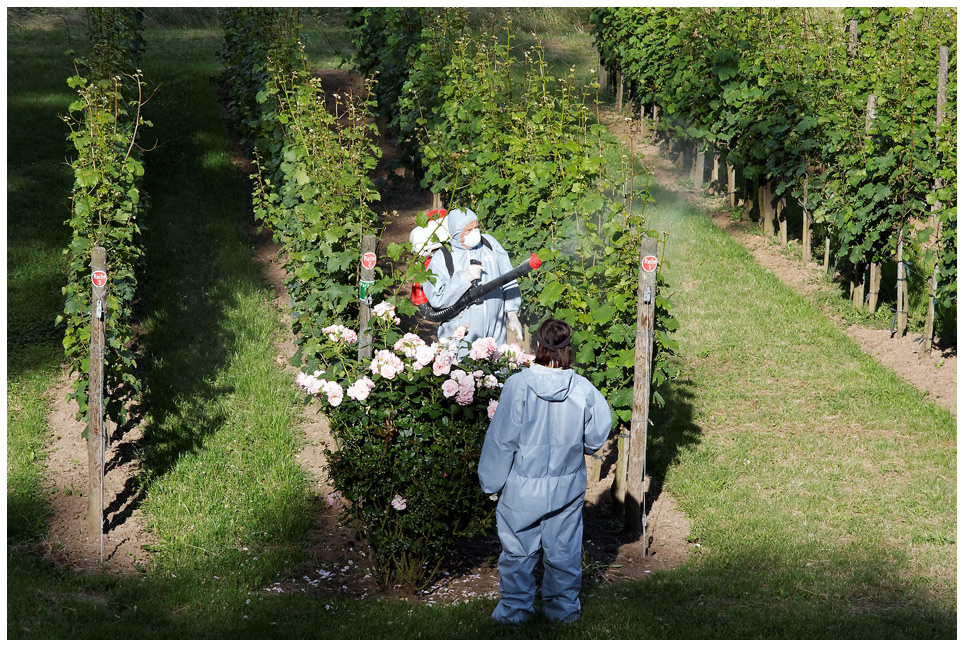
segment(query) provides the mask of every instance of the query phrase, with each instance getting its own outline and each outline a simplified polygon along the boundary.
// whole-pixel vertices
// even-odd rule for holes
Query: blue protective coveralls
[[[471,287],[471,283],[463,274],[473,260],[481,261],[483,268],[481,283],[485,283],[515,269],[508,254],[496,240],[487,234],[481,236],[489,241],[490,248],[481,243],[469,250],[461,245],[460,236],[464,227],[478,218],[473,211],[456,209],[448,212],[447,223],[450,235],[450,246],[453,264],[453,271],[450,277],[443,252],[435,251],[427,268],[433,273],[433,277],[422,286],[430,305],[437,309],[450,307]],[[522,297],[516,280],[487,293],[480,303],[473,304],[451,319],[439,325],[437,333],[439,339],[450,337],[459,325],[469,323],[469,328],[465,339],[470,343],[477,338],[492,337],[498,346],[507,342],[505,313],[519,311]],[[463,347],[461,352],[464,356],[469,351]]]
[[[481,487],[487,493],[501,492],[496,510],[497,528],[502,547],[499,563],[501,598],[491,617],[503,623],[522,623],[534,613],[535,579],[534,570],[542,542],[544,571],[542,590],[545,616],[554,621],[569,622],[580,616],[581,560],[583,529],[582,515],[587,479],[584,456],[598,450],[608,438],[612,423],[610,409],[603,395],[585,378],[571,369],[559,370],[536,364],[508,377],[483,445],[478,470]]]

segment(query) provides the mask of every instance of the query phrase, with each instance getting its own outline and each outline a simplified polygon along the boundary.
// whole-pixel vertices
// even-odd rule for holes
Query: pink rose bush
[[[307,401],[317,399],[330,423],[335,445],[326,451],[332,492],[338,494],[339,510],[347,523],[360,530],[372,549],[385,581],[415,583],[430,574],[458,536],[474,535],[492,525],[494,507],[478,486],[477,463],[485,433],[498,403],[500,390],[508,376],[531,363],[534,358],[516,345],[498,345],[490,337],[469,341],[467,325],[458,326],[452,337],[429,344],[414,333],[402,333],[395,328],[398,318],[392,305],[384,302],[373,309],[372,325],[373,357],[358,360],[358,333],[338,323],[325,328],[319,340],[319,352],[297,376],[296,385],[306,392]]]

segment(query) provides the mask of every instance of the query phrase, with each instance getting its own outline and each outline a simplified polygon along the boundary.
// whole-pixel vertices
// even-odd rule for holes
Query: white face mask
[[[480,244],[481,240],[481,234],[478,228],[474,229],[463,237],[463,244],[465,248],[470,249],[474,248]]]

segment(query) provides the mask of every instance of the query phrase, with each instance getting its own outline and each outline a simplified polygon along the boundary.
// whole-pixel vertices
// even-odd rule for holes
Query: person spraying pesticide
[[[446,214],[446,223],[449,234],[449,247],[442,246],[434,251],[427,266],[433,277],[422,286],[427,304],[433,311],[441,313],[440,322],[437,333],[440,339],[451,337],[459,325],[468,324],[468,332],[465,338],[470,343],[477,338],[492,337],[498,346],[507,342],[507,327],[514,332],[518,339],[522,339],[523,331],[517,315],[521,302],[519,287],[515,278],[501,285],[494,285],[483,294],[465,304],[463,298],[471,288],[488,285],[491,280],[513,272],[525,272],[527,268],[514,268],[507,253],[492,236],[480,233],[477,215],[470,210],[453,209]],[[532,267],[539,267],[537,259]]]
[[[601,392],[569,366],[574,355],[571,343],[572,328],[563,320],[549,319],[541,325],[535,337],[537,347],[534,364],[507,378],[484,440],[477,472],[484,493],[499,493],[496,511],[497,529],[502,548],[498,563],[501,597],[491,617],[497,621],[510,624],[522,623],[534,615],[535,582],[534,571],[542,545],[544,570],[542,585],[543,613],[549,620],[566,623],[579,619],[582,570],[583,508],[587,482],[584,454],[591,454],[603,446],[612,428],[611,410]]]

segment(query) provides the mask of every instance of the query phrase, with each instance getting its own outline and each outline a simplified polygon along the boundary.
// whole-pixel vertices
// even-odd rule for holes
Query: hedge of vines
[[[241,131],[242,140],[257,163],[253,197],[255,214],[283,246],[284,266],[292,282],[288,287],[292,302],[292,326],[299,345],[294,363],[314,370],[326,338],[322,332],[329,324],[358,322],[358,272],[362,234],[373,232],[377,219],[371,205],[380,198],[368,174],[376,165],[380,152],[371,139],[373,103],[368,86],[361,88],[359,96],[328,97],[312,74],[298,38],[300,23],[296,9],[247,8],[224,10],[225,39],[221,54],[232,116]],[[383,276],[371,290],[378,292],[390,281]]]
[[[138,64],[144,48],[141,9],[90,8],[88,12],[89,54],[84,58],[75,58],[76,74],[68,79],[68,85],[79,93],[64,119],[71,131],[68,138],[76,153],[71,165],[75,175],[69,224],[74,234],[65,252],[69,266],[68,280],[63,290],[66,300],[57,324],[65,326],[63,344],[70,367],[76,376],[69,397],[78,402],[80,419],[87,417],[91,331],[91,249],[99,244],[107,250],[108,285],[106,309],[105,384],[105,412],[117,425],[125,421],[128,403],[142,392],[136,370],[136,354],[133,347],[132,310],[143,251],[139,219],[144,213],[146,198],[140,187],[144,171],[139,140],[150,123],[142,117],[141,108],[147,98]]]
[[[645,106],[659,106],[660,126],[673,136],[724,151],[728,162],[743,169],[745,177],[775,182],[778,196],[801,202],[834,241],[836,258],[860,271],[864,264],[896,260],[899,240],[904,243],[903,263],[914,257],[927,275],[937,259],[937,302],[952,313],[957,300],[956,243],[956,11],[951,8],[855,8],[843,9],[726,7],[714,9],[623,7],[596,11],[596,38],[603,64],[612,71],[620,70],[634,97]],[[939,46],[949,47],[949,79],[944,121],[936,126]],[[868,119],[868,98],[875,95],[873,119]],[[854,20],[858,30],[853,42],[848,25]],[[928,220],[937,217],[937,233]]]
[[[573,325],[578,367],[606,396],[619,420],[628,423],[631,414],[636,312],[637,273],[641,236],[659,236],[648,229],[641,213],[630,208],[632,200],[647,199],[640,182],[631,195],[626,186],[630,161],[614,155],[604,144],[603,128],[593,120],[594,89],[579,86],[571,79],[551,79],[540,46],[523,50],[513,45],[513,35],[489,39],[468,34],[464,10],[411,9],[362,9],[354,22],[361,72],[381,79],[403,59],[406,77],[398,96],[378,94],[379,106],[396,121],[403,147],[416,151],[424,186],[443,196],[444,206],[471,208],[514,258],[524,258],[534,251],[546,263],[541,270],[522,279],[523,319],[533,327],[552,314]],[[673,373],[668,360],[676,344],[669,335],[677,328],[669,302],[658,293],[653,401],[662,404],[661,386]],[[406,31],[413,22],[424,26],[416,41]]]

